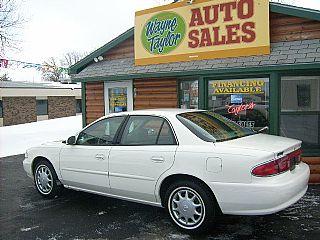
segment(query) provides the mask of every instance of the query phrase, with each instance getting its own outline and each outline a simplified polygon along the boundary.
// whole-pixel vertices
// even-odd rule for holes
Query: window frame
[[[173,127],[171,123],[166,117],[157,115],[149,115],[144,114],[140,115],[127,115],[127,117],[122,126],[120,126],[120,130],[117,136],[115,144],[117,146],[128,146],[132,147],[137,146],[178,146],[179,144],[176,134]],[[174,142],[173,144],[140,144],[132,145],[122,144],[121,141],[122,138],[125,130],[131,117],[155,117],[160,118],[164,120],[161,127],[159,132],[158,135],[160,134],[163,126],[166,121],[168,125],[174,139],[173,138]]]
[[[101,119],[94,122],[87,126],[79,132],[76,136],[76,142],[75,146],[95,147],[100,146],[112,146],[116,145],[116,141],[118,138],[119,133],[120,133],[123,126],[126,122],[128,118],[128,115],[120,115],[118,116],[112,116]],[[86,145],[78,144],[78,140],[79,136],[81,133],[95,124],[96,124],[102,121],[107,120],[114,118],[118,118],[119,117],[124,117],[124,118],[119,127],[115,135],[113,140],[110,144],[102,145]]]

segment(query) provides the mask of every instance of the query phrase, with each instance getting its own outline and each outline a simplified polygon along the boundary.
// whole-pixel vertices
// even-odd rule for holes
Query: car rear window
[[[197,112],[190,112],[179,114],[177,116],[178,120],[188,128],[192,132],[197,136],[203,140],[209,142],[213,142],[217,141],[218,142],[230,140],[256,134],[253,130],[239,126],[238,124],[220,115],[210,111],[201,111]]]

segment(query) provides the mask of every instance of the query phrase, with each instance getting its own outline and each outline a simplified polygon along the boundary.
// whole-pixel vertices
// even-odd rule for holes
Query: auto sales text
[[[256,38],[256,23],[250,20],[254,15],[254,10],[255,4],[254,0],[242,0],[238,1],[232,1],[219,4],[204,6],[205,7],[191,9],[191,17],[189,25],[191,29],[188,34],[189,39],[188,44],[189,48],[198,48],[212,46],[246,43],[254,42]]]

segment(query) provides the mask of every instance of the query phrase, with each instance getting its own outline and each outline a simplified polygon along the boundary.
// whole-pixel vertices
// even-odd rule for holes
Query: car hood
[[[44,143],[39,146],[42,147],[60,147],[66,144],[61,143],[65,140],[56,140],[58,141],[53,141]]]
[[[251,150],[255,150],[271,152],[275,154],[281,153],[285,154],[293,151],[301,147],[301,141],[293,139],[283,137],[264,134],[257,134],[249,136],[240,138],[220,143],[222,145],[221,146],[238,148]]]

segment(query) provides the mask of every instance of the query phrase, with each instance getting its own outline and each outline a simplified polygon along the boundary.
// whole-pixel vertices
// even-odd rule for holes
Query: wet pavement
[[[320,186],[310,186],[307,194],[299,202],[287,209],[276,214],[265,216],[224,216],[219,218],[208,234],[203,235],[191,236],[183,233],[174,227],[169,218],[165,213],[163,209],[89,194],[66,190],[62,196],[53,200],[44,200],[36,191],[32,181],[26,175],[22,167],[23,155],[1,158],[0,161],[0,239],[48,239],[52,240],[65,239],[185,239],[295,239],[320,239]]]

